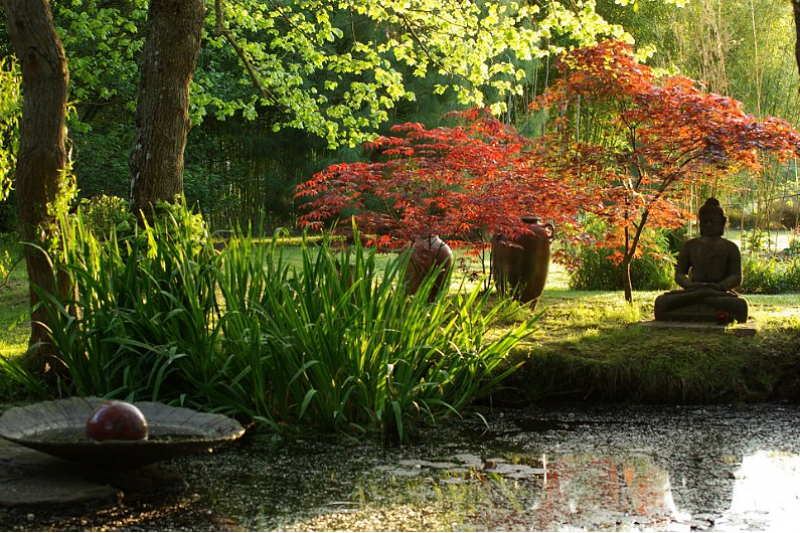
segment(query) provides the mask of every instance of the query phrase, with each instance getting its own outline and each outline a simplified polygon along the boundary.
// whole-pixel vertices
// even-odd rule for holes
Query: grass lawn
[[[800,294],[768,295],[745,295],[750,307],[750,319],[747,324],[716,330],[680,330],[649,327],[653,317],[653,303],[659,292],[635,292],[632,306],[625,303],[621,292],[578,292],[555,287],[546,291],[538,309],[542,314],[540,328],[516,354],[527,362],[508,385],[525,393],[520,396],[527,400],[570,399],[624,400],[651,403],[699,403],[741,400],[800,399]]]
[[[536,332],[513,353],[513,358],[526,362],[507,382],[508,389],[494,396],[497,402],[541,401],[563,399],[624,400],[646,402],[710,402],[736,400],[759,400],[800,397],[800,294],[769,296],[758,295],[748,296],[755,335],[739,336],[735,325],[722,332],[679,331],[648,328],[641,324],[652,319],[653,305],[657,292],[635,292],[633,305],[625,304],[622,292],[569,291],[565,270],[553,264],[545,293],[535,312],[541,314]],[[23,355],[31,326],[25,317],[28,299],[27,279],[23,264],[19,264],[4,287],[0,289],[0,357],[14,358]],[[0,401],[19,399],[22,393],[0,372]],[[498,331],[529,315],[532,310],[520,307],[498,321]],[[285,248],[285,258],[294,264],[300,265],[299,247],[292,245]],[[457,257],[469,262],[468,270],[474,271],[480,268],[476,260],[457,252]]]
[[[0,281],[5,283],[0,289],[0,357],[9,358],[19,357],[25,353],[30,333],[29,304],[29,286],[24,261],[18,261],[10,272],[8,278]],[[12,399],[20,394],[0,371],[0,399]],[[0,254],[4,250],[8,251],[13,263],[20,257],[19,245],[0,236]]]
[[[0,354],[5,356],[24,353],[30,332],[30,324],[28,316],[28,309],[29,299],[27,279],[12,279],[7,286],[0,289]]]

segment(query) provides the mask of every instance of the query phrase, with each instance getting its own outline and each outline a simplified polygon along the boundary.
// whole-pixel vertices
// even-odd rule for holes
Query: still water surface
[[[180,463],[199,498],[197,504],[207,505],[224,522],[247,530],[521,530],[574,531],[578,530],[727,531],[778,529],[800,523],[800,407],[789,405],[756,405],[681,407],[595,405],[546,407],[483,413],[486,423],[476,417],[457,426],[431,431],[425,442],[400,447],[310,440],[274,445],[263,437],[240,443],[211,457],[187,459]]]
[[[31,524],[15,522],[13,529],[62,530],[240,530],[433,531],[736,531],[795,530],[800,521],[800,405],[658,406],[592,405],[544,406],[526,409],[486,411],[452,426],[430,429],[413,444],[403,446],[346,442],[331,438],[309,438],[275,442],[266,435],[249,436],[212,454],[189,457],[162,464],[161,468],[184,475],[191,488],[176,496],[126,497],[122,504],[111,509],[57,513],[47,518],[37,515]]]

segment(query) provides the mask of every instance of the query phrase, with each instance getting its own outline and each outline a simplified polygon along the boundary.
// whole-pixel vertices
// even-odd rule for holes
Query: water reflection
[[[345,516],[322,513],[288,527],[299,529],[359,529],[358,524],[368,524],[374,529],[404,530],[410,508],[435,519],[439,528],[460,530],[601,531],[700,531],[765,530],[798,523],[800,513],[800,464],[797,407],[749,406],[702,408],[623,408],[601,407],[558,412],[514,414],[493,426],[492,432],[481,439],[456,439],[426,447],[408,447],[388,456],[358,481],[361,505]],[[768,453],[765,449],[784,449],[789,451]],[[426,529],[422,523],[411,529]]]
[[[377,478],[371,481],[389,501],[400,501],[399,491],[405,494],[403,511],[397,508],[387,514],[387,507],[379,510],[367,505],[347,516],[323,514],[294,525],[298,529],[350,529],[369,520],[370,515],[393,516],[392,529],[402,529],[415,495],[419,506],[430,487],[448,486],[447,495],[431,507],[429,499],[425,504],[426,514],[455,530],[608,531],[730,531],[779,529],[797,524],[800,517],[800,456],[787,453],[759,451],[739,461],[734,455],[665,463],[647,455],[543,454],[537,458],[520,455],[509,455],[481,461],[465,453],[455,458],[421,459],[403,459],[393,466],[379,466],[374,470],[395,479],[402,478],[405,482],[396,484]],[[451,512],[447,517],[442,506]],[[670,464],[677,466],[670,472]]]
[[[384,447],[378,442],[352,442],[323,438],[272,440],[269,435],[251,435],[210,455],[185,457],[165,465],[185,476],[191,490],[171,503],[151,500],[127,501],[108,515],[96,512],[85,524],[83,516],[28,523],[25,514],[0,514],[0,525],[11,524],[11,530],[107,530],[131,527],[147,530],[174,530],[465,531],[728,531],[776,529],[800,523],[800,406],[761,405],[701,407],[592,405],[554,406],[482,413],[490,428],[478,420],[432,429],[410,445]]]
[[[736,473],[731,505],[717,524],[718,529],[724,530],[729,526],[740,530],[744,524],[749,528],[770,528],[789,531],[795,529],[800,521],[800,456],[792,453],[769,451],[759,451],[745,457]]]
[[[594,530],[613,530],[633,528],[659,528],[670,521],[676,512],[670,493],[668,473],[656,465],[650,457],[639,455],[623,457],[584,455],[566,456],[551,457],[538,503],[532,507],[532,524],[539,530],[572,530],[576,528]]]
[[[378,442],[355,443],[332,438],[274,440],[268,435],[251,435],[210,455],[189,456],[163,465],[185,476],[191,490],[170,499],[145,494],[106,511],[66,513],[29,520],[29,510],[0,511],[0,530],[171,530],[468,531],[725,531],[795,530],[800,520],[800,406],[763,404],[704,407],[592,405],[548,406],[512,411],[489,411],[482,413],[490,428],[478,420],[432,429],[410,445],[384,447]]]

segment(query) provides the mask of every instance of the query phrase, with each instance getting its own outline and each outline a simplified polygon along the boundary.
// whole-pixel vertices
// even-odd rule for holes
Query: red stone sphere
[[[87,437],[95,441],[116,440],[146,440],[148,436],[148,426],[144,416],[140,410],[130,403],[117,401],[110,401],[96,408],[86,424],[85,433]]]

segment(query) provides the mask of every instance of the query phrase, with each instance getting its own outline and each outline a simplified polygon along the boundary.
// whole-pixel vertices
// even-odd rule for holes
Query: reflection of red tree
[[[626,457],[620,466],[628,504],[632,510],[641,516],[650,518],[669,517],[672,511],[667,501],[668,479],[668,473],[654,465],[650,458],[639,456]]]
[[[537,529],[551,530],[566,522],[573,523],[577,516],[593,524],[593,516],[600,513],[602,519],[608,519],[607,513],[638,517],[650,521],[668,518],[672,514],[665,500],[667,474],[655,466],[647,457],[633,457],[622,459],[611,457],[598,458],[593,456],[564,456],[547,464],[547,474],[542,486],[541,497],[536,504],[532,522]]]
[[[667,487],[667,474],[654,467],[644,475],[636,469],[636,464],[626,464],[623,472],[625,484],[628,489],[632,506],[640,515],[651,516],[662,514],[668,510],[665,501],[665,494]]]
[[[546,467],[546,475],[542,489],[542,496],[536,508],[536,517],[534,521],[536,529],[543,530],[548,530],[553,529],[551,525],[563,522],[560,518],[564,516],[569,511],[562,485],[562,479],[569,481],[570,478],[574,476],[574,472],[571,468],[569,462],[559,463],[561,462],[547,462]]]
[[[601,468],[603,474],[599,479],[599,484],[608,496],[608,506],[622,507],[623,489],[619,480],[619,468],[617,462],[610,458],[605,458],[599,461],[596,461]]]

